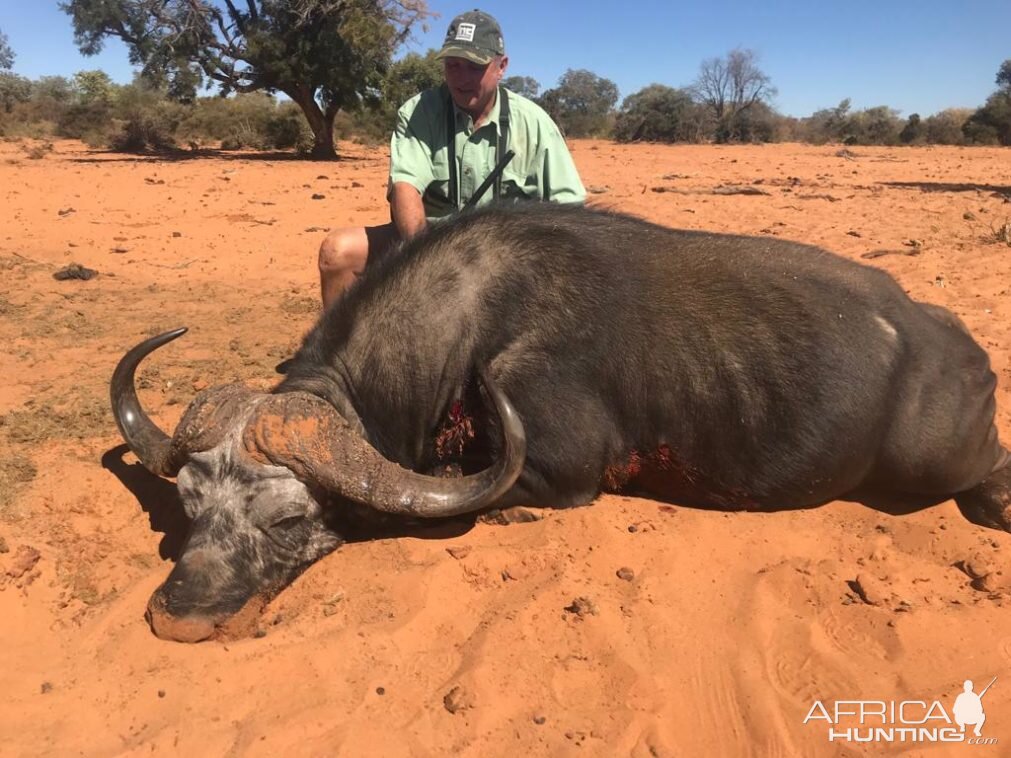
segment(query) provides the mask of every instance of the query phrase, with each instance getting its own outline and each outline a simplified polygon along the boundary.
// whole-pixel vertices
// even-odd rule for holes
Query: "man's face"
[[[498,56],[486,65],[477,64],[462,58],[450,57],[444,59],[444,76],[456,106],[474,116],[480,116],[491,101],[507,66],[508,60],[507,56]]]

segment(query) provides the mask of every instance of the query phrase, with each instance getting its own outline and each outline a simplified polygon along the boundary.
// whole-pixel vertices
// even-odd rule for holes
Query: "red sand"
[[[828,743],[824,723],[801,723],[815,699],[940,700],[949,711],[963,680],[998,681],[984,699],[995,755],[1011,742],[1011,537],[965,523],[952,502],[899,517],[843,501],[807,511],[724,514],[607,495],[591,508],[549,513],[543,521],[348,545],[316,565],[266,608],[259,638],[186,645],[158,641],[143,620],[148,596],[167,574],[180,537],[171,486],[143,474],[132,455],[107,454],[120,444],[107,404],[108,378],[123,351],[150,334],[183,324],[192,332],[158,353],[141,371],[141,398],[163,427],[171,427],[200,388],[237,379],[263,390],[317,315],[315,252],[325,227],[384,221],[385,151],[342,144],[345,160],[332,165],[244,156],[171,161],[89,152],[78,143],[62,142],[42,160],[31,160],[20,143],[0,143],[0,447],[0,535],[9,551],[0,555],[0,730],[3,755],[380,755],[605,755],[856,754],[861,750]],[[779,236],[827,247],[853,259],[875,250],[897,251],[872,260],[895,276],[914,297],[948,306],[961,316],[990,354],[998,379],[999,427],[1011,442],[1011,246],[994,241],[994,231],[1011,219],[1011,162],[1008,150],[943,148],[887,149],[796,146],[694,147],[626,146],[582,140],[572,150],[595,202],[673,226]],[[73,261],[101,272],[91,281],[54,281],[52,273]],[[720,186],[754,186],[768,195],[712,194]],[[954,744],[930,755],[963,755],[967,747]]]

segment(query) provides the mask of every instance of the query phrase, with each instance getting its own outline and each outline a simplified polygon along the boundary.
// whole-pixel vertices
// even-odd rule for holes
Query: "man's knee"
[[[335,230],[329,233],[324,239],[320,247],[318,261],[319,269],[323,272],[333,272],[337,273],[349,271],[356,272],[363,270],[368,256],[368,242],[364,227],[349,227]]]

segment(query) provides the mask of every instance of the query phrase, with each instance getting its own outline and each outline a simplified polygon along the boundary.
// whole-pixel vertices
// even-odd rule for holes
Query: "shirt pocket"
[[[536,176],[525,175],[520,172],[513,171],[508,167],[502,172],[500,199],[520,200],[525,199],[539,199],[540,193]]]
[[[446,161],[433,161],[432,172],[433,177],[424,194],[424,202],[426,209],[426,214],[431,217],[448,215],[455,210],[449,198],[449,169]]]

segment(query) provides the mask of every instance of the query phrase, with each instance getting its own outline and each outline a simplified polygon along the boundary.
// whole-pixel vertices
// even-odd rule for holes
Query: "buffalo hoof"
[[[1011,465],[1007,465],[990,476],[974,488],[956,496],[956,503],[965,517],[973,523],[990,528],[1011,532]]]

